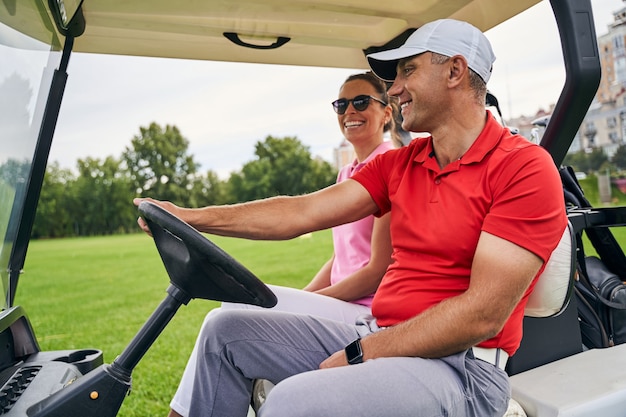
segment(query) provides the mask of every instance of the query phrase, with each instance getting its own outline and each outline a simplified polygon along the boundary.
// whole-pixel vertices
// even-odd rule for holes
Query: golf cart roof
[[[519,0],[511,3],[498,0],[435,0],[382,2],[378,0],[274,0],[256,1],[250,0],[208,1],[186,0],[173,1],[165,0],[135,1],[111,0],[83,0],[82,9],[86,23],[84,33],[76,38],[73,50],[77,52],[226,61],[351,68],[367,68],[363,51],[384,46],[393,41],[402,42],[411,31],[430,21],[442,18],[453,18],[468,21],[485,31],[537,4],[540,0]],[[72,13],[67,4],[73,1],[66,0],[66,13]]]

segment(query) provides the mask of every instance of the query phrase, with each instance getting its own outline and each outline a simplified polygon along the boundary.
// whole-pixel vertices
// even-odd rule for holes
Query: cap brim
[[[397,64],[399,60],[389,61],[381,61],[368,57],[367,59],[373,73],[382,80],[390,82],[394,80],[396,76],[397,70]]]
[[[396,78],[398,62],[402,59],[418,55],[425,52],[424,48],[419,48],[403,46],[399,48],[375,53],[366,56],[370,66],[375,75],[386,81],[392,81]]]

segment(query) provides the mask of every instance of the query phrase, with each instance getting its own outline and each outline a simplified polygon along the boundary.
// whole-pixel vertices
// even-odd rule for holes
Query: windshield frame
[[[44,176],[56,121],[67,76],[66,69],[73,38],[67,38],[63,49],[54,24],[43,4],[35,0],[20,2],[20,7],[0,14],[0,54],[2,62],[6,63],[0,73],[0,85],[7,80],[7,89],[13,87],[8,83],[12,76],[21,78],[24,88],[11,94],[4,94],[2,100],[3,133],[0,137],[0,184],[3,189],[2,207],[4,215],[0,217],[0,234],[4,235],[0,248],[0,283],[3,293],[3,299],[0,303],[0,308],[5,309],[13,306],[18,281],[23,268]],[[30,31],[22,30],[21,25],[27,25]],[[34,37],[25,34],[34,32]]]

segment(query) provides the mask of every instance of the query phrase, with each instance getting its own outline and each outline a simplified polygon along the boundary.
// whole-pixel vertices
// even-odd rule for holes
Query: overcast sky
[[[315,154],[332,161],[332,151],[342,140],[330,102],[336,98],[340,84],[356,70],[213,62],[78,54],[72,56],[68,70],[69,77],[49,161],[57,161],[65,168],[75,168],[77,158],[119,156],[141,127],[152,123],[176,125],[190,144],[190,150],[203,171],[210,169],[226,178],[229,172],[239,170],[244,163],[253,159],[254,144],[269,135],[277,137],[296,136]],[[498,97],[505,118],[534,114],[538,110],[556,102],[564,82],[564,70],[557,29],[548,1],[544,1],[511,20],[487,32],[497,58],[488,88]],[[613,21],[612,13],[624,7],[622,0],[592,0],[597,35],[607,34],[607,24]]]

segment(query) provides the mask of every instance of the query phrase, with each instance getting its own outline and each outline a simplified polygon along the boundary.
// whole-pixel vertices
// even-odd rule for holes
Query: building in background
[[[579,131],[583,147],[587,149],[600,147],[604,150],[608,157],[612,157],[618,147],[626,142],[626,6],[614,13],[614,20],[608,27],[608,33],[597,37],[602,69],[602,76],[596,97]]]
[[[344,138],[340,144],[339,147],[334,149],[334,161],[336,169],[339,170],[344,166],[350,163],[355,159],[356,155],[353,148],[352,144],[350,143]]]
[[[594,148],[601,148],[610,159],[619,146],[626,143],[626,6],[619,10],[614,12],[614,20],[607,28],[607,33],[598,37],[598,48],[601,62],[602,74],[598,91],[576,136],[568,152],[577,152],[583,149],[590,151]],[[540,109],[535,115],[518,117],[507,121],[508,125],[519,129],[520,133],[528,138],[532,138],[543,133],[546,128],[532,123],[550,115],[554,107],[553,104],[549,110]]]

